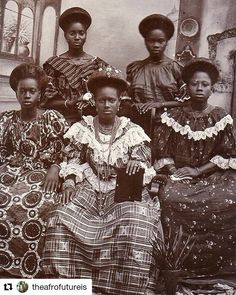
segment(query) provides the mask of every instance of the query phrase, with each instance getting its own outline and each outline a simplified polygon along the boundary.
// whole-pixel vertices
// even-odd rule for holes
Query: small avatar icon
[[[17,283],[17,290],[21,293],[25,293],[28,289],[28,285],[25,281],[21,281]]]

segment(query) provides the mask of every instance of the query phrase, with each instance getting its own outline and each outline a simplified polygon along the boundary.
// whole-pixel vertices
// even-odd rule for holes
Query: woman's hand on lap
[[[191,167],[185,167],[177,169],[173,175],[174,177],[179,178],[190,177],[195,178],[199,176],[199,170]]]
[[[63,204],[67,204],[74,198],[75,194],[75,188],[71,187],[65,187],[67,188],[63,189],[62,193],[59,198],[59,202]]]
[[[46,177],[43,183],[42,182],[42,187],[43,191],[47,192],[51,192],[56,191],[59,185],[59,169],[58,167],[53,165],[54,166],[51,166],[47,173]]]
[[[140,166],[140,162],[136,160],[129,160],[127,164],[126,173],[130,175],[135,174],[139,171],[141,167]]]

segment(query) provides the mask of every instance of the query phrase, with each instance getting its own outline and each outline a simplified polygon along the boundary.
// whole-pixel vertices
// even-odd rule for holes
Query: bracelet
[[[64,105],[67,109],[69,109],[68,104],[67,106],[68,100],[65,100]]]
[[[171,167],[170,169],[169,167],[169,172],[171,172],[171,173],[176,171],[176,168],[175,167]]]
[[[201,170],[197,167],[195,167],[196,172],[197,170],[198,176],[201,174]]]
[[[161,106],[165,112],[166,110],[167,112],[167,107],[166,107],[164,102],[161,102]]]
[[[65,181],[62,186],[63,189],[65,189],[69,187],[76,189],[75,188],[75,184],[74,180],[70,179],[69,179],[65,180]]]

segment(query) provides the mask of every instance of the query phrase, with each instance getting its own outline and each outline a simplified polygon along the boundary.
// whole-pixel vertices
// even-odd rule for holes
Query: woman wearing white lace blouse
[[[156,155],[156,169],[160,171],[165,166],[169,172],[170,178],[159,194],[162,207],[162,219],[166,228],[170,227],[177,228],[182,224],[185,234],[195,234],[197,238],[191,254],[187,259],[186,266],[190,271],[201,274],[222,274],[227,271],[236,272],[236,230],[235,226],[236,210],[236,158],[236,144],[232,117],[221,108],[210,105],[207,100],[211,94],[213,84],[217,81],[219,73],[216,67],[210,60],[198,57],[185,66],[183,72],[183,79],[187,84],[191,104],[183,108],[176,108],[162,114],[161,119],[163,124],[155,131],[157,143],[154,143]]]
[[[62,163],[61,176],[65,178],[63,196],[73,200],[66,206],[62,207],[55,211],[49,222],[44,259],[44,269],[47,274],[62,277],[76,278],[74,277],[92,278],[94,291],[98,291],[104,294],[144,294],[146,288],[153,289],[154,283],[149,279],[151,262],[150,249],[150,239],[159,229],[159,203],[151,200],[147,191],[146,186],[156,173],[150,163],[150,149],[148,145],[150,140],[141,127],[133,123],[127,117],[117,117],[120,101],[120,94],[127,88],[127,83],[122,77],[120,71],[109,67],[91,75],[88,82],[88,87],[95,97],[97,117],[85,116],[82,121],[73,125],[65,135],[70,142],[66,149],[67,155],[67,162]],[[114,200],[117,171],[121,168],[125,168],[127,175],[135,175],[142,167],[144,171],[142,197],[140,201],[126,201],[119,203]]]

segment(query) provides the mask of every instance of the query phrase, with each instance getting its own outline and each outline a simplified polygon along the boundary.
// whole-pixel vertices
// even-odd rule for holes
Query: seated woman
[[[181,68],[177,62],[169,58],[165,54],[165,50],[168,42],[174,33],[174,25],[172,21],[164,15],[157,14],[153,14],[144,18],[139,25],[139,30],[145,41],[145,45],[149,54],[148,58],[138,61],[132,62],[127,68],[127,79],[130,83],[128,93],[136,107],[137,108],[131,110],[131,118],[137,123],[144,128],[146,132],[150,133],[150,122],[151,114],[150,110],[153,108],[160,109],[181,106],[180,97],[184,92],[180,91],[180,89],[184,84],[181,78]],[[156,118],[159,118],[158,113]]]
[[[59,19],[59,24],[64,32],[64,37],[68,44],[68,51],[67,51],[59,56],[53,56],[46,61],[44,65],[44,69],[50,78],[50,82],[44,95],[44,99],[41,104],[42,108],[51,109],[55,109],[65,116],[68,122],[73,123],[77,122],[82,116],[82,114],[95,114],[94,102],[87,88],[87,80],[90,75],[99,68],[107,64],[99,58],[90,55],[83,51],[83,47],[86,41],[87,35],[87,31],[91,24],[92,20],[90,14],[85,10],[79,7],[73,7],[63,12]]]
[[[44,90],[47,84],[47,75],[40,67],[30,64],[21,64],[14,69],[10,76],[10,86],[15,92],[21,108],[19,111],[7,111],[0,114],[0,235],[0,277],[24,277],[28,278],[40,276],[41,272],[40,257],[43,246],[46,220],[48,215],[54,204],[54,200],[59,183],[59,163],[61,160],[61,150],[63,147],[63,135],[67,128],[67,124],[64,118],[58,113],[54,111],[42,111],[38,109],[41,94]]]
[[[160,192],[160,199],[162,211],[162,220],[166,230],[170,227],[178,230],[181,224],[185,235],[196,235],[196,242],[186,262],[186,269],[201,275],[208,274],[215,274],[222,275],[227,272],[236,273],[236,229],[235,225],[236,211],[236,172],[236,144],[232,117],[219,107],[210,105],[208,99],[212,92],[212,85],[217,81],[219,73],[216,67],[210,60],[203,58],[196,58],[183,68],[183,79],[187,84],[188,93],[190,97],[190,105],[183,108],[175,108],[161,114],[162,125],[155,130],[156,141],[154,145],[157,160],[154,167],[159,171],[165,166],[171,176]]]
[[[64,198],[73,199],[68,205],[57,209],[52,215],[48,224],[43,265],[46,274],[66,278],[92,278],[94,290],[106,294],[144,294],[145,288],[153,288],[153,281],[148,279],[152,259],[150,253],[150,239],[159,229],[159,203],[150,199],[146,186],[156,173],[150,163],[150,149],[148,145],[150,140],[141,127],[132,123],[127,117],[117,117],[120,101],[120,93],[127,88],[127,83],[122,77],[121,72],[112,68],[107,68],[91,75],[87,85],[95,97],[97,116],[84,116],[82,121],[73,125],[64,136],[71,143],[66,147],[67,157],[67,162],[62,163],[60,175],[66,178],[63,187]],[[115,196],[116,186],[116,176],[121,172],[123,167],[126,172],[125,176],[126,187],[129,187],[129,180],[141,169],[145,170],[141,187],[140,200],[134,201],[116,202],[125,195]]]

